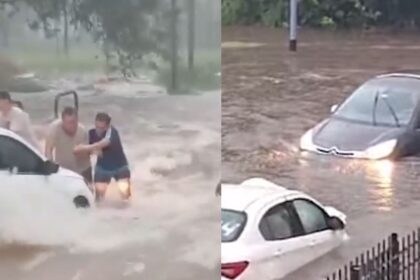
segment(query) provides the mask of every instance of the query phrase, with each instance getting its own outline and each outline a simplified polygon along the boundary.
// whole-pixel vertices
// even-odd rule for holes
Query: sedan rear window
[[[246,223],[246,215],[244,212],[222,209],[221,216],[221,236],[222,242],[232,242],[238,239]]]

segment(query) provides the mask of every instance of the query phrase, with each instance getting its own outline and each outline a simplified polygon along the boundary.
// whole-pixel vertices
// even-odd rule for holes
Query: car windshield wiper
[[[378,102],[380,92],[378,90],[375,95],[374,100],[372,115],[372,121],[374,126],[378,125],[376,123],[376,110]]]
[[[397,127],[400,127],[400,123],[397,115],[393,107],[392,106],[388,101],[387,97],[381,96],[381,100],[383,100],[385,104],[386,104],[394,119]]]

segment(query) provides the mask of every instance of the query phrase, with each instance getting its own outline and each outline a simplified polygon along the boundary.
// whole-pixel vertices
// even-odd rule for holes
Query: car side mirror
[[[345,225],[344,224],[339,218],[335,217],[330,217],[328,220],[328,226],[331,230],[335,231],[344,229]]]
[[[331,106],[330,111],[332,113],[334,113],[338,108],[338,104],[334,104],[336,105]]]
[[[42,163],[41,173],[44,175],[50,175],[58,172],[59,169],[59,165],[49,160],[47,160]]]

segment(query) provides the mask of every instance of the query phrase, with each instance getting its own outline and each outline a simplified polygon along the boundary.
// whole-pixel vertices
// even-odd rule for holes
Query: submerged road
[[[419,55],[420,37],[410,34],[388,34],[368,32],[360,33],[305,31],[300,32],[298,53],[293,54],[287,51],[287,33],[278,30],[259,27],[232,27],[223,29],[222,72],[222,124],[222,174],[224,181],[238,182],[252,176],[261,176],[290,188],[295,188],[308,193],[327,205],[336,207],[348,215],[351,238],[347,245],[289,278],[290,280],[315,279],[326,275],[395,231],[404,233],[420,226],[417,216],[420,197],[419,179],[420,163],[419,159],[409,159],[399,162],[364,162],[338,159],[330,157],[301,154],[298,150],[299,139],[303,133],[328,115],[331,106],[342,101],[361,83],[374,75],[394,70],[420,68],[417,60],[413,59]]]

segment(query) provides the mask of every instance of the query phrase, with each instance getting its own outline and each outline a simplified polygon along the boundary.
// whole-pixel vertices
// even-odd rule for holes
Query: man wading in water
[[[54,121],[50,126],[48,130],[45,146],[45,154],[48,159],[53,160],[61,166],[71,170],[82,175],[88,184],[92,184],[92,172],[89,154],[74,152],[74,148],[78,145],[84,144],[88,144],[88,135],[83,125],[79,123],[77,110],[71,107],[66,107],[62,112],[61,119]]]
[[[115,127],[111,125],[111,117],[105,113],[97,113],[95,120],[95,127],[96,128],[89,130],[89,145],[80,145],[75,148],[75,152],[88,153],[92,153],[99,152],[94,174],[94,180],[97,200],[101,200],[105,195],[108,186],[113,177],[116,180],[120,193],[123,199],[128,200],[131,196],[130,170],[128,166],[128,162],[121,142],[119,132]]]

